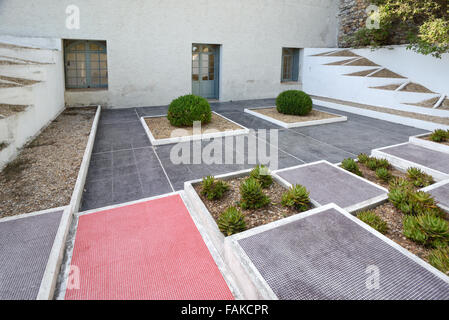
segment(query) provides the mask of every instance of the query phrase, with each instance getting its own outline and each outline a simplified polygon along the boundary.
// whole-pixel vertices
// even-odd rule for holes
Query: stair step
[[[23,78],[4,76],[5,75],[0,75],[0,80],[1,80],[14,84],[14,83],[20,86],[28,86],[33,85],[40,82],[41,81],[32,80]]]
[[[30,61],[40,63],[51,63],[51,64],[55,63],[54,50],[25,47],[24,47],[0,43],[0,57],[7,57],[14,58],[19,60]]]
[[[21,78],[38,81],[46,81],[46,70],[49,65],[40,65],[22,64],[18,65],[14,64],[15,65],[0,65],[0,75],[8,77]]]
[[[4,104],[23,105],[28,105],[34,103],[34,95],[33,90],[36,84],[34,85],[25,86],[11,87],[6,87],[4,88],[0,87],[0,102]]]
[[[0,104],[0,120],[3,119],[7,118],[16,114],[26,111],[26,109],[30,106],[26,105],[20,105],[4,104]]]

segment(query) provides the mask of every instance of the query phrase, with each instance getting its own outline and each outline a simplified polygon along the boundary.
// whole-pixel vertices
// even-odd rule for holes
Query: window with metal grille
[[[64,42],[65,62],[65,72],[66,88],[70,89],[91,88],[108,88],[107,53],[106,41],[67,40]]]
[[[294,48],[282,48],[282,67],[281,80],[282,82],[295,81],[299,81],[299,65],[300,49]]]

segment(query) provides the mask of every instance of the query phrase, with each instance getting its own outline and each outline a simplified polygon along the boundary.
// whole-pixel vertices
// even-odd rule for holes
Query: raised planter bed
[[[202,179],[185,182],[184,187],[185,192],[193,207],[192,214],[197,214],[197,218],[205,228],[211,240],[221,255],[223,255],[223,247],[225,236],[219,229],[216,220],[220,213],[230,206],[236,206],[235,201],[238,201],[239,195],[239,186],[241,181],[248,177],[250,170],[244,170],[237,172],[216,176],[216,180],[224,180],[230,184],[230,189],[221,200],[207,200],[199,192]],[[280,204],[282,193],[286,191],[290,186],[286,184],[276,176],[272,174],[273,180],[273,185],[265,190],[264,188],[264,193],[270,196],[272,203],[264,208],[253,210],[241,210],[246,217],[247,228],[249,229],[275,221],[299,213],[294,209],[284,207]],[[312,207],[318,205],[312,199]]]
[[[276,109],[276,107],[262,107],[258,108],[244,109],[244,112],[260,118],[275,124],[284,128],[304,127],[309,126],[325,124],[339,122],[347,121],[347,117],[336,114],[316,110],[312,110],[308,115],[304,116],[288,115],[279,113]]]
[[[413,136],[409,138],[409,142],[416,145],[431,149],[432,150],[438,151],[440,152],[449,153],[449,142],[444,142],[440,143],[434,142],[429,139],[430,134],[420,134],[422,135]]]
[[[210,123],[201,126],[201,133],[194,132],[193,127],[176,127],[171,125],[166,116],[167,115],[141,117],[141,122],[146,132],[148,137],[153,145],[162,145],[189,141],[206,139],[247,134],[249,133],[249,129],[240,125],[233,121],[215,112],[212,112],[212,119]]]

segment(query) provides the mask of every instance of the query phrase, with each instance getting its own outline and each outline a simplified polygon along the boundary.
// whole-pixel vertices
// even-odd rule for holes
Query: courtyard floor
[[[254,163],[249,163],[247,147],[242,155],[245,159],[244,164],[173,164],[169,156],[174,145],[152,146],[140,121],[140,116],[151,116],[167,114],[167,106],[111,110],[103,110],[101,116],[82,201],[82,211],[159,195],[174,191],[182,190],[184,182],[210,175],[217,175],[253,167]],[[254,107],[272,106],[276,103],[274,99],[211,103],[212,110],[250,129],[278,129],[278,165],[279,169],[326,159],[333,164],[349,157],[355,157],[361,153],[370,153],[371,149],[407,142],[410,136],[426,132],[419,129],[339,111],[337,113],[346,116],[349,121],[345,122],[302,128],[285,129],[243,112],[245,108]],[[315,106],[317,110],[336,112],[326,108]],[[209,144],[203,140],[204,145]]]

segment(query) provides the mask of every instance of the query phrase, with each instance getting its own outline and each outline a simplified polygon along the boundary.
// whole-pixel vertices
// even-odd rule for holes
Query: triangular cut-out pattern
[[[344,60],[338,61],[330,63],[325,64],[323,65],[331,66],[335,66],[342,65],[349,62],[353,61],[355,59],[346,59]]]
[[[377,72],[374,74],[369,77],[389,78],[406,78],[402,76],[396,73],[395,73],[388,69],[382,69],[381,71]]]
[[[369,87],[373,89],[386,90],[393,91],[397,89],[402,85],[400,84],[391,84],[389,85],[380,86],[374,87]]]
[[[410,83],[400,90],[402,91],[412,92],[427,93],[434,93],[434,92],[423,86],[419,84],[415,83]]]
[[[327,56],[336,57],[358,57],[360,56],[356,54],[349,50],[344,50],[340,51],[337,51],[333,53],[327,55]]]
[[[349,66],[380,66],[370,60],[365,58],[363,58],[354,61],[346,65]]]
[[[348,74],[345,74],[345,76],[359,76],[364,77],[372,73],[377,70],[379,69],[368,69],[370,70],[365,70],[361,71]]]

